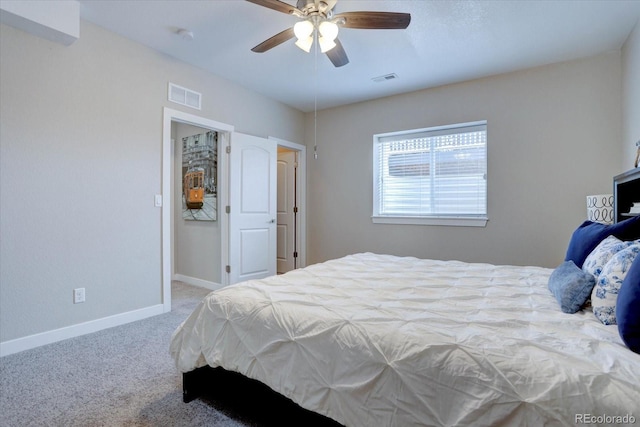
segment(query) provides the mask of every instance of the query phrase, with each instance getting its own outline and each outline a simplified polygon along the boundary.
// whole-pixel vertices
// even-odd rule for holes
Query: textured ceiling
[[[536,66],[590,56],[609,50],[620,49],[640,17],[640,1],[446,1],[394,0],[390,1],[338,0],[335,12],[370,10],[410,13],[413,18],[406,30],[366,30],[341,28],[339,36],[351,63],[336,69],[323,54],[306,53],[297,48],[292,39],[265,53],[254,53],[249,50],[259,43],[294,24],[297,18],[241,0],[158,0],[80,0],[82,18],[128,38],[237,83],[303,111],[312,111],[316,102],[319,109],[468,80]],[[397,79],[374,83],[373,78],[395,72]],[[177,34],[178,29],[193,31],[194,40],[187,40]]]

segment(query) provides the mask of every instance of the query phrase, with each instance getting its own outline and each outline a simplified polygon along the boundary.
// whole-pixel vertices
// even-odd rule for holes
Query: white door
[[[295,265],[296,248],[295,245],[296,233],[294,209],[296,208],[295,204],[296,164],[296,152],[288,150],[279,150],[278,154],[277,175],[277,273],[281,274],[294,269]]]
[[[247,280],[262,278],[276,274],[276,206],[277,178],[276,174],[277,150],[276,142],[266,139],[233,132],[230,145],[229,181],[229,284]]]

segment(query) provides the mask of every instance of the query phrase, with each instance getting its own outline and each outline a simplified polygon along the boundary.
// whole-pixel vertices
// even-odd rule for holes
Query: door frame
[[[230,136],[234,130],[234,126],[215,121],[199,116],[165,107],[163,111],[162,156],[162,198],[161,219],[162,293],[163,312],[171,312],[171,283],[174,275],[173,248],[174,241],[172,233],[174,217],[173,213],[174,209],[172,193],[173,185],[173,173],[175,165],[175,148],[172,143],[171,127],[173,122],[184,123],[219,132],[223,136],[218,144],[218,154],[224,153],[229,144]],[[228,166],[226,161],[220,161],[224,156],[218,155],[218,174],[220,179],[218,183],[218,211],[221,212],[220,207],[228,205],[228,181]],[[228,218],[226,214],[218,215],[221,231],[221,265],[228,257]],[[220,274],[225,277],[225,273]]]
[[[226,152],[232,134],[235,130],[234,126],[223,123],[185,112],[163,106],[162,161],[162,180],[161,191],[162,197],[161,220],[161,254],[162,260],[161,267],[163,312],[171,312],[171,284],[174,272],[173,257],[173,240],[172,236],[173,220],[173,200],[172,195],[174,163],[174,148],[172,143],[171,130],[172,122],[178,122],[218,131],[226,135],[222,144],[218,145],[219,154]],[[298,161],[298,177],[296,198],[301,215],[297,215],[297,227],[298,231],[297,240],[299,268],[306,266],[306,146],[269,135],[268,139],[275,140],[278,145],[299,152]],[[220,180],[218,188],[218,207],[228,206],[228,178],[229,174],[227,161],[220,162],[222,156],[218,156],[219,161],[219,174]],[[229,259],[228,217],[225,213],[217,217],[221,222],[221,265]],[[222,272],[221,284],[228,284],[228,274]]]
[[[298,255],[297,268],[301,268],[306,266],[306,186],[306,146],[296,143],[275,137],[269,136],[268,139],[276,141],[277,145],[297,152],[298,156],[296,195],[298,210],[299,214],[296,217],[296,226],[297,230],[296,241],[296,246],[298,249]]]

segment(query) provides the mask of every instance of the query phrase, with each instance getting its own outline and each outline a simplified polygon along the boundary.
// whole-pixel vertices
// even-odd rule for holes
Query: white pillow
[[[586,273],[593,275],[597,281],[604,267],[614,255],[620,251],[625,249],[634,244],[639,244],[640,241],[623,241],[613,236],[608,236],[588,255],[581,269]]]
[[[616,306],[618,294],[621,286],[633,262],[640,252],[640,244],[634,244],[616,253],[603,268],[592,292],[591,299],[594,314],[604,325],[613,325],[617,324],[616,317]]]

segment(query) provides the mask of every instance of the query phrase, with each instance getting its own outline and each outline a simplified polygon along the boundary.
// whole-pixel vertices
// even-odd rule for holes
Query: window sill
[[[462,217],[403,217],[377,216],[372,216],[373,223],[384,224],[424,225],[441,226],[452,226],[475,227],[485,227],[488,221],[488,217],[478,217],[474,218]]]

